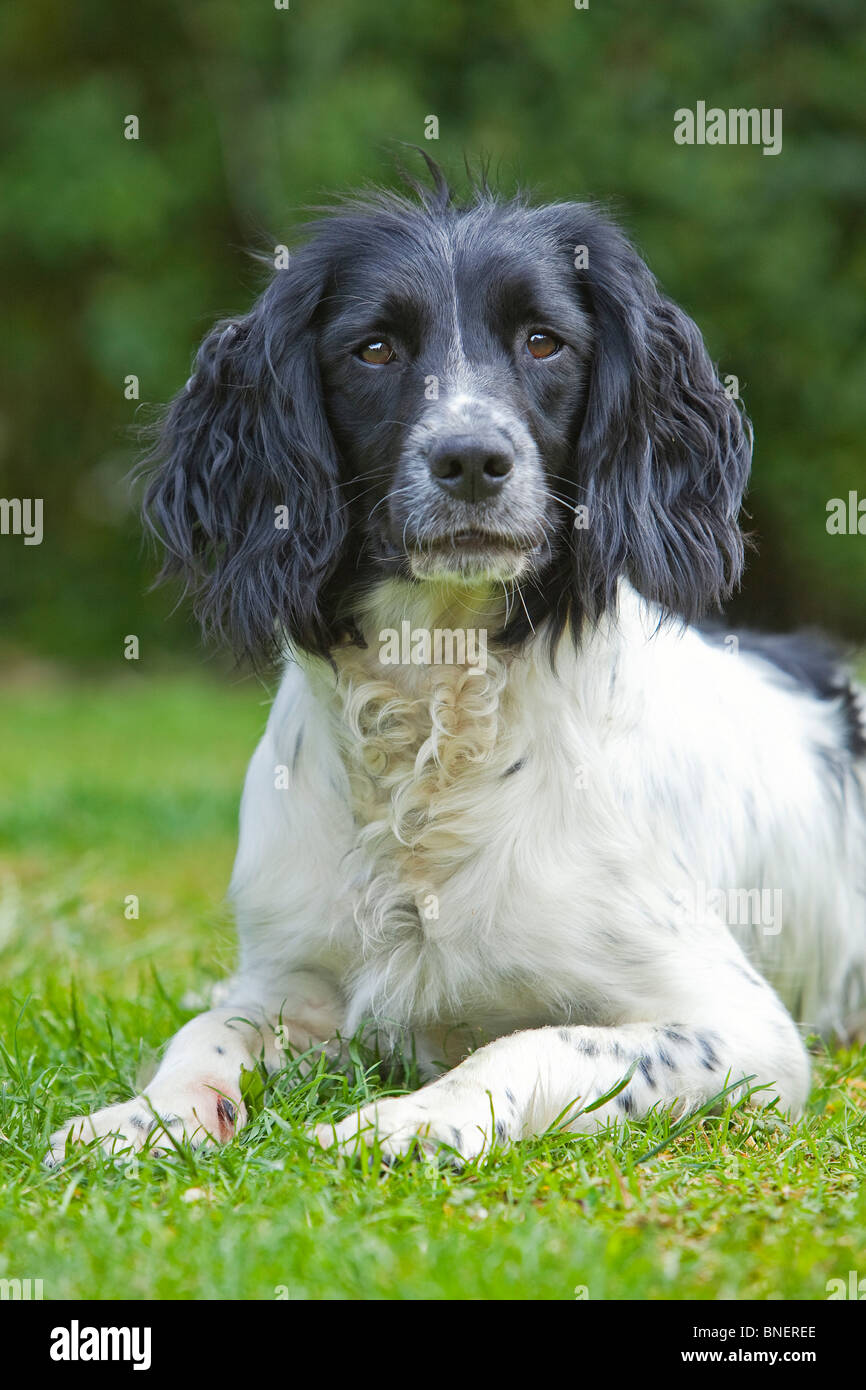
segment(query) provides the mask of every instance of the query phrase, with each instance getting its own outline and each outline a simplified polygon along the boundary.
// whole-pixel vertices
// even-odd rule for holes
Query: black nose
[[[502,486],[514,465],[514,456],[508,444],[499,436],[487,437],[466,434],[451,436],[437,441],[428,452],[429,470],[440,486],[453,497],[468,501],[477,501],[494,495]]]

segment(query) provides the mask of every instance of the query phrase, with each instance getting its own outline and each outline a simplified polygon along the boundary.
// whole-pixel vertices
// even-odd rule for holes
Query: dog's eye
[[[361,347],[357,355],[366,363],[373,365],[385,365],[396,360],[396,354],[391,344],[384,340],[372,340]]]
[[[556,354],[562,346],[561,341],[551,334],[541,332],[537,332],[530,335],[526,344],[529,353],[538,360],[548,358]]]

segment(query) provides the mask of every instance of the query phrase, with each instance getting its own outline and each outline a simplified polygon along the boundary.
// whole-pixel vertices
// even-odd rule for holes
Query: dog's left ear
[[[150,463],[155,463],[144,504],[147,523],[166,549],[161,578],[179,574],[185,581],[203,625],[225,638],[238,652],[254,659],[279,657],[285,635],[298,647],[325,654],[334,639],[325,592],[341,553],[346,527],[339,486],[339,460],[322,404],[322,390],[315,353],[314,322],[326,273],[310,250],[304,247],[287,270],[281,270],[247,316],[217,325],[200,346],[192,376],[167,411]]]
[[[649,270],[622,234],[591,208],[575,208],[571,226],[572,246],[586,246],[586,269],[576,270],[580,295],[594,322],[594,343],[586,406],[578,443],[576,500],[586,506],[585,528],[575,530],[576,607],[593,619],[615,601],[616,579],[625,575],[639,593],[691,621],[729,595],[739,579],[743,563],[743,539],[737,520],[751,461],[751,427],[721,385],[697,327],[685,313],[661,295]]]

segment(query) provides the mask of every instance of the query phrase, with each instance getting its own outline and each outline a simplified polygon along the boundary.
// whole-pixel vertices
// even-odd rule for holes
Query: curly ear
[[[577,466],[578,500],[588,508],[586,529],[575,531],[576,606],[593,618],[615,601],[616,580],[624,574],[642,595],[691,621],[730,594],[743,569],[743,540],[737,520],[751,461],[751,426],[722,388],[695,323],[673,303],[661,296],[648,269],[621,233],[590,210],[584,210],[585,223],[575,239],[588,247],[588,265],[581,286],[594,322],[595,340],[586,407],[579,437]]]
[[[167,550],[160,577],[183,575],[203,626],[228,639],[238,652],[255,658],[277,656],[283,634],[308,651],[326,652],[333,638],[320,599],[343,546],[345,523],[338,493],[339,469],[335,446],[324,414],[311,325],[320,294],[310,277],[281,271],[246,318],[218,324],[199,348],[192,377],[167,411],[151,461],[156,463],[144,500],[145,520]]]

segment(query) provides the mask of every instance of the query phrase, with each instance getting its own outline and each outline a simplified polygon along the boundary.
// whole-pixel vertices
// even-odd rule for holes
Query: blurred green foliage
[[[138,633],[144,657],[192,648],[192,631],[165,595],[146,594],[151,570],[122,478],[136,456],[131,427],[184,383],[197,342],[215,317],[245,309],[261,281],[245,250],[286,240],[308,204],[361,182],[395,182],[392,141],[424,143],[425,116],[439,116],[439,139],[424,146],[452,172],[485,153],[501,186],[530,185],[543,197],[595,197],[611,203],[667,290],[696,318],[723,373],[734,373],[756,428],[756,464],[749,509],[760,550],[737,608],[738,619],[763,624],[823,623],[861,638],[866,634],[866,537],[827,536],[826,502],[855,488],[865,497],[866,102],[866,21],[861,0],[606,1],[578,11],[570,0],[404,0],[291,0],[287,11],[266,0],[155,0],[120,8],[107,0],[33,1],[1,11],[0,239],[5,277],[0,455],[0,495],[45,497],[45,541],[38,547],[0,536],[0,641],[10,647],[83,663],[120,657],[123,635]],[[784,145],[777,158],[753,146],[683,147],[673,143],[674,110],[704,100],[709,106],[782,108]],[[141,379],[141,403],[123,398],[127,375]],[[140,120],[139,140],[124,139],[124,117]]]

